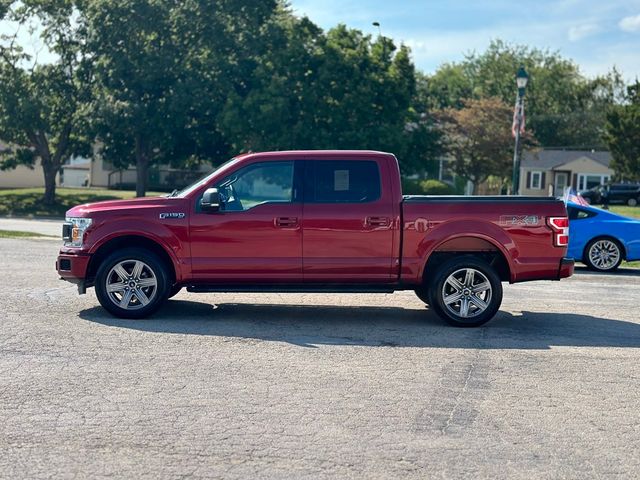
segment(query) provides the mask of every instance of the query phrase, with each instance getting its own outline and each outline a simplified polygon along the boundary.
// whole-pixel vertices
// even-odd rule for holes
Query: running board
[[[188,292],[197,293],[211,293],[215,292],[224,293],[226,292],[263,293],[392,293],[397,290],[399,286],[382,285],[328,284],[268,284],[264,285],[250,284],[245,285],[213,284],[199,284],[195,285],[188,285],[186,288]]]

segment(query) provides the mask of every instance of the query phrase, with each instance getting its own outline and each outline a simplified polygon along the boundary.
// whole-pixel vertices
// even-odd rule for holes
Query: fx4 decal
[[[540,217],[536,215],[504,215],[500,217],[500,226],[520,226],[531,227],[540,225]]]

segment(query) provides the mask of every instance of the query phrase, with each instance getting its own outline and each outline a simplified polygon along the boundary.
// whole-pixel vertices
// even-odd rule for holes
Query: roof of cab
[[[274,158],[320,159],[324,158],[329,159],[342,159],[368,157],[391,157],[396,158],[393,154],[385,152],[369,150],[292,150],[290,151],[248,152],[235,156],[239,159],[250,158],[263,158],[267,159]]]

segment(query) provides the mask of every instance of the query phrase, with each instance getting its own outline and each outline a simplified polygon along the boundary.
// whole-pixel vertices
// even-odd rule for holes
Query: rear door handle
[[[368,217],[364,220],[367,226],[376,227],[386,227],[390,225],[390,219],[387,217],[379,217],[371,216],[373,217]]]
[[[277,227],[282,227],[287,228],[297,227],[298,225],[298,218],[296,217],[276,217],[274,220],[274,225]]]

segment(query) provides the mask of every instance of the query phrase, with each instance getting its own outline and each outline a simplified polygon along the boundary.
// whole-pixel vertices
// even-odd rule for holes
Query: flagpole
[[[520,144],[522,113],[522,108],[523,96],[518,95],[516,102],[516,111],[515,134],[514,132],[515,139],[515,143],[513,160],[512,189],[513,195],[519,195],[519,182],[520,158],[519,154]]]
[[[515,138],[515,142],[513,162],[512,187],[512,192],[514,196],[519,194],[520,146],[520,139],[523,128],[523,104],[525,91],[528,81],[528,74],[521,65],[516,75],[516,83],[518,90],[514,115],[514,121],[512,127],[512,133]]]

